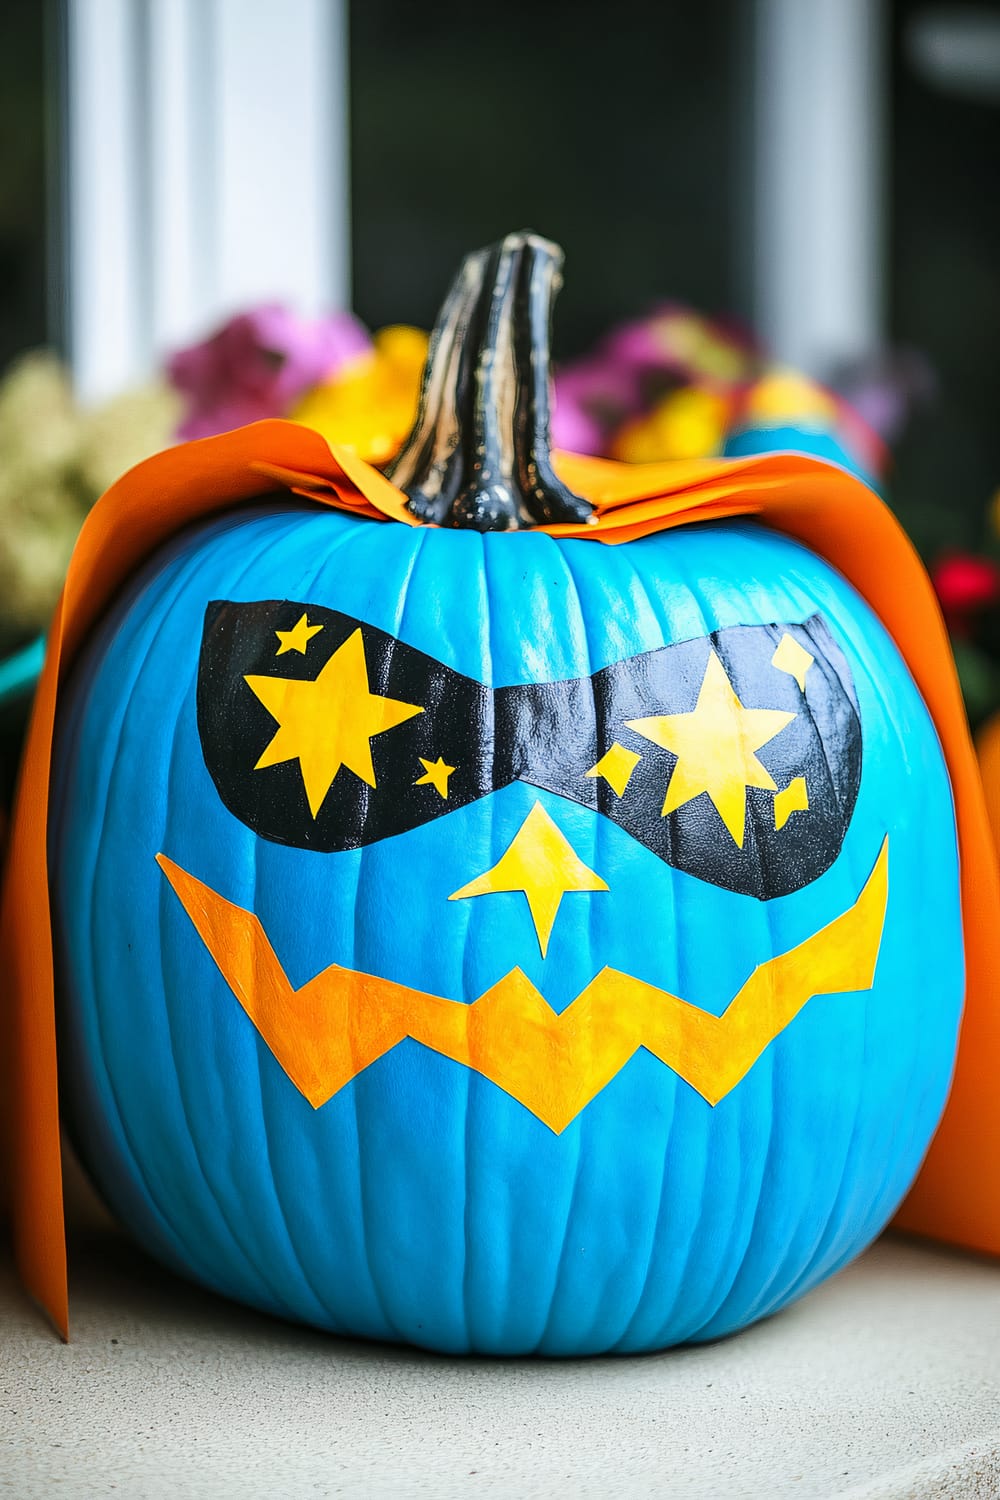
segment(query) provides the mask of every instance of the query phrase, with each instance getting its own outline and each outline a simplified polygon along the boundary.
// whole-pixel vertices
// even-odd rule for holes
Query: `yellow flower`
[[[816,383],[794,370],[777,368],[767,373],[750,388],[741,416],[741,426],[770,426],[801,422],[808,426],[816,425],[824,428],[835,425],[837,418],[837,406],[830,394]]]
[[[616,435],[611,456],[623,461],[636,463],[710,456],[720,451],[729,409],[728,399],[713,391],[691,386],[672,391],[648,414],[627,423]]]
[[[320,432],[327,440],[348,448],[373,465],[387,462],[396,452],[414,422],[428,342],[427,333],[413,327],[398,325],[385,328],[374,335],[374,350],[353,360],[329,381],[315,387],[300,400],[290,413],[293,419]]]
[[[752,368],[753,357],[749,351],[701,316],[686,309],[672,309],[653,318],[648,325],[651,334],[669,356],[672,363],[684,366],[693,377],[724,385],[736,384],[746,379]]]

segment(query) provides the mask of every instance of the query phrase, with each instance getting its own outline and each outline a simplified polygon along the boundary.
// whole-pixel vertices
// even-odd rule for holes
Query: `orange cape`
[[[566,483],[596,504],[597,526],[558,525],[540,528],[556,535],[616,544],[674,526],[738,516],[753,517],[801,542],[834,565],[875,609],[905,658],[938,729],[954,788],[959,834],[967,972],[967,1003],[952,1094],[941,1127],[898,1221],[903,1227],[1000,1253],[1000,1191],[979,1164],[1000,1161],[1000,1095],[995,1082],[1000,1056],[1000,975],[992,957],[1000,922],[1000,885],[979,776],[946,632],[928,576],[893,514],[859,480],[829,465],[794,455],[636,465],[562,455],[556,464]],[[167,450],[132,469],[94,507],[81,531],[53,623],[28,735],[13,816],[0,933],[0,960],[5,981],[1,1059],[7,1071],[4,1099],[15,1244],[22,1279],[66,1337],[68,1329],[67,1274],[60,1156],[53,976],[46,845],[51,750],[59,685],[92,625],[140,562],[173,533],[195,520],[280,488],[372,520],[414,524],[401,493],[377,470],[295,422],[271,421]]]

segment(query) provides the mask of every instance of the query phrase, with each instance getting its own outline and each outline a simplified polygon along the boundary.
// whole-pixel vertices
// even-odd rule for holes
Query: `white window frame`
[[[163,355],[208,331],[231,313],[259,301],[284,301],[306,316],[349,305],[349,249],[346,0],[66,0],[66,338],[77,391],[83,401],[101,401],[149,375]]]
[[[756,329],[777,359],[816,374],[880,348],[885,339],[885,136],[888,112],[888,15],[885,0],[756,0],[754,12],[754,144],[753,315]]]

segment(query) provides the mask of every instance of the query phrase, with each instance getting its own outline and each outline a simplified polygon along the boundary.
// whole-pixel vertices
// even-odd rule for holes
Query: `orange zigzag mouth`
[[[763,1052],[812,997],[871,989],[884,926],[888,894],[888,838],[854,906],[800,944],[756,967],[721,1016],[712,1015],[660,988],[608,967],[602,970],[560,1014],[553,1011],[533,983],[516,967],[471,1004],[430,994],[395,982],[332,964],[297,990],[292,986],[257,916],[225,899],[161,853],[156,858],[228,986],[295,1087],[317,1108],[406,1037],[483,1075],[559,1134],[642,1047],[648,1050],[714,1106],[742,1080]]]

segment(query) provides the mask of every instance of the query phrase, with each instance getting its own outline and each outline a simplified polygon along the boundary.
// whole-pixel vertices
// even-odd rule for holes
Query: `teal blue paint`
[[[34,689],[40,674],[45,654],[45,637],[38,637],[26,646],[0,662],[0,707],[28,698]]]
[[[729,432],[722,447],[722,456],[728,458],[744,458],[764,454],[793,453],[815,458],[842,468],[858,477],[868,486],[879,492],[877,476],[863,467],[856,456],[834,431],[809,427],[790,422],[771,426],[749,427]]]
[[[183,535],[162,552],[96,631],[65,695],[56,751],[50,846],[59,992],[60,1058],[67,1115],[83,1156],[112,1208],[154,1254],[204,1284],[255,1306],[336,1331],[454,1351],[561,1354],[650,1349],[722,1335],[777,1309],[862,1249],[886,1223],[914,1175],[945,1103],[964,985],[955,832],[949,780],[930,718],[888,635],[848,584],[799,545],[748,523],[685,528],[616,547],[538,535],[417,530],[289,507],[245,511]],[[206,602],[284,597],[325,605],[365,620],[491,686],[584,675],[621,657],[732,625],[804,620],[820,610],[850,662],[858,696],[865,754],[858,803],[839,859],[812,885],[767,905],[676,872],[590,810],[519,783],[417,830],[352,853],[316,854],[259,840],[223,808],[201,759],[193,689]],[[518,964],[558,1012],[607,963],[719,1013],[758,964],[800,942],[852,905],[889,834],[890,907],[872,992],[813,999],[715,1108],[642,1050],[559,1136],[485,1078],[406,1040],[315,1112],[289,1082],[225,985],[153,858],[160,850],[230,900],[257,913],[295,986],[335,962],[469,1002]],[[544,960],[520,894],[448,902],[447,896],[498,859],[536,798],[610,891],[564,897]]]

